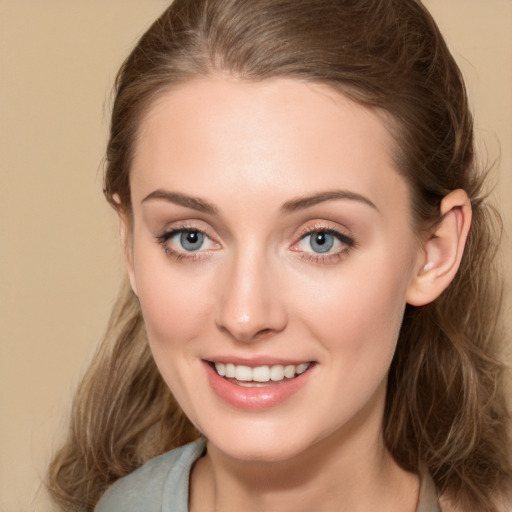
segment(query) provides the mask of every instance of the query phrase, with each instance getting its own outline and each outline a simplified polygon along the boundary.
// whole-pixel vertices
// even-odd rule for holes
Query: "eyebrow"
[[[331,190],[293,199],[284,203],[281,209],[282,213],[290,213],[309,208],[321,203],[334,200],[350,200],[359,202],[367,205],[378,211],[378,209],[373,202],[364,196],[354,192],[343,190]],[[167,191],[162,189],[157,189],[145,197],[140,203],[143,203],[149,200],[160,199],[188,208],[196,210],[203,213],[214,215],[218,214],[218,210],[215,206],[201,198],[191,196],[183,193]]]
[[[309,196],[300,197],[289,201],[284,204],[282,208],[282,213],[289,213],[309,208],[316,205],[327,201],[336,200],[350,200],[360,202],[369,206],[378,211],[378,209],[374,203],[364,196],[354,192],[343,190],[332,190],[316,193]]]
[[[217,208],[208,202],[202,199],[177,192],[174,192],[158,189],[146,196],[141,202],[142,203],[154,199],[161,199],[188,208],[196,210],[200,212],[213,215],[218,213]]]

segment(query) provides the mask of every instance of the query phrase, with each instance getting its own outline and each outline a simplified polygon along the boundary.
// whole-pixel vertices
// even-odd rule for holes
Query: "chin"
[[[253,421],[250,425],[233,428],[226,428],[206,435],[208,442],[225,455],[233,459],[240,461],[259,463],[283,462],[291,460],[306,452],[323,438],[328,436],[327,432],[323,432],[313,435],[314,430],[310,428],[298,429],[293,428],[294,423],[287,423],[286,426]]]

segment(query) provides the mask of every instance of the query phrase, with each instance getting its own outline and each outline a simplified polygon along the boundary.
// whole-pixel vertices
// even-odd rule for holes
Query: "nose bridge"
[[[280,332],[286,326],[287,320],[285,306],[279,293],[277,284],[278,276],[267,251],[260,244],[252,243],[236,251],[232,258],[226,271],[219,304],[220,308],[217,323],[221,329],[229,332],[231,336],[240,341],[248,342],[258,340],[264,335]]]

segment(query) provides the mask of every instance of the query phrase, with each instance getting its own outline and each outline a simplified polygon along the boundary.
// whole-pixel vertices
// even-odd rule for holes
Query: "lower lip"
[[[281,404],[301,389],[306,383],[310,375],[311,368],[302,374],[292,379],[276,382],[266,386],[250,387],[240,386],[218,375],[214,368],[208,362],[204,361],[204,365],[206,369],[210,385],[217,396],[227,403],[237,408],[249,410],[260,410],[274,407]]]

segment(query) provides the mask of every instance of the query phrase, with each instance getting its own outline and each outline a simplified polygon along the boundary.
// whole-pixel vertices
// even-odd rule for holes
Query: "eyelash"
[[[300,253],[300,257],[305,260],[320,264],[333,264],[338,262],[351,251],[357,247],[356,241],[352,238],[342,232],[335,229],[320,225],[314,225],[303,230],[300,235],[299,241],[293,244],[292,249],[295,252]],[[194,262],[207,257],[205,253],[210,251],[189,251],[183,250],[183,252],[173,249],[169,244],[169,240],[179,234],[195,232],[201,234],[207,239],[215,243],[204,231],[193,226],[181,226],[155,236],[157,243],[161,245],[166,255],[178,262],[186,260]],[[307,237],[316,234],[326,234],[332,236],[345,247],[334,253],[325,253],[325,254],[299,250],[294,248]]]
[[[196,232],[200,234],[211,241],[211,238],[204,231],[193,226],[182,226],[165,232],[155,236],[156,240],[162,247],[166,255],[178,262],[185,260],[190,261],[196,261],[205,257],[204,251],[189,251],[183,250],[183,252],[173,249],[168,243],[170,239],[179,234]]]
[[[309,236],[313,234],[327,234],[332,236],[338,240],[344,247],[340,250],[334,253],[326,253],[326,254],[296,250],[296,252],[299,252],[302,259],[316,263],[323,264],[334,264],[338,262],[350,252],[357,247],[356,241],[353,238],[338,230],[321,225],[313,225],[315,226],[308,227],[301,233],[299,241],[293,245],[295,246]]]

